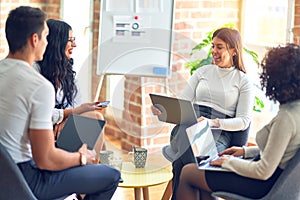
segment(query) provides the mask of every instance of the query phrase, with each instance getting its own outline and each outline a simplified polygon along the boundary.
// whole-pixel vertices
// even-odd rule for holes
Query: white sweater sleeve
[[[200,76],[199,72],[194,72],[196,73],[192,75],[188,81],[182,92],[179,97],[183,99],[184,99],[194,102],[195,100],[195,96],[196,88],[200,80],[198,79],[201,79]]]
[[[64,111],[65,110],[61,109],[54,108],[53,110],[52,121],[53,125],[58,124],[62,122],[64,117]]]
[[[238,101],[236,109],[236,114],[234,118],[224,119],[219,119],[220,128],[224,130],[233,131],[243,130],[247,129],[252,119],[253,106],[254,96],[253,89],[253,85],[249,80],[249,79],[245,77],[241,82],[240,92],[239,94]]]

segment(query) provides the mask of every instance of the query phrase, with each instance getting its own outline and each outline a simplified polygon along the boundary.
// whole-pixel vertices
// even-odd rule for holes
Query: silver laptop
[[[56,146],[67,151],[72,152],[76,152],[84,143],[87,144],[87,148],[91,150],[93,149],[95,145],[97,140],[101,133],[105,125],[105,121],[73,114],[71,114],[67,119],[67,120],[59,136],[56,141]]]
[[[186,129],[189,140],[195,161],[198,165],[199,170],[200,169],[210,170],[225,171],[231,171],[229,170],[221,167],[215,166],[211,166],[209,163],[210,161],[218,158],[218,153],[215,141],[210,127],[207,120],[204,120],[198,123],[191,126]],[[197,160],[197,157],[208,157],[204,160],[202,160],[199,164],[199,160]]]
[[[161,121],[176,124],[182,124],[191,125],[197,123],[197,118],[192,102],[187,100],[170,97],[156,94],[149,94],[153,105],[157,108],[163,113],[157,117]]]

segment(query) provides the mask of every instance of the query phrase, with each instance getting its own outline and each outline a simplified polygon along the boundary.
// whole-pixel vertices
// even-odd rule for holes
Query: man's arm
[[[65,169],[71,167],[80,165],[80,153],[78,152],[71,153],[55,147],[53,132],[52,130],[29,129],[30,136],[30,140],[32,149],[32,152],[33,158],[35,162],[39,169],[52,170],[60,170]]]

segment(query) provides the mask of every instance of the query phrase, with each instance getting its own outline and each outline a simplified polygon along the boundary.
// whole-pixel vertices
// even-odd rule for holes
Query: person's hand
[[[222,156],[214,160],[210,161],[210,165],[213,166],[222,166],[223,162],[227,160],[229,158],[228,154],[227,156]]]
[[[158,115],[162,114],[160,110],[154,106],[152,104],[151,106],[151,110],[154,115]]]
[[[231,155],[236,157],[243,156],[244,156],[245,152],[244,148],[242,147],[237,147],[233,146],[235,147],[231,147],[227,149],[226,149],[218,154],[220,155],[219,156],[227,155]]]
[[[201,116],[196,120],[199,122],[204,121],[202,120],[208,119],[202,116]]]
[[[204,120],[207,120],[210,127],[215,127],[219,128],[220,126],[220,125],[217,119],[209,119],[205,117],[201,116],[197,119],[197,122],[200,122]]]
[[[87,160],[88,162],[88,164],[98,164],[99,162],[97,158],[96,157],[96,151],[94,150],[87,150],[87,154],[88,154],[87,158],[91,158]]]
[[[54,128],[53,132],[54,130],[55,141],[57,139],[60,134],[61,131],[65,124],[66,120],[67,119],[64,120],[60,123],[59,124],[55,124]]]
[[[89,150],[87,149],[87,145],[85,144],[84,143],[78,151],[80,153],[86,156],[87,162],[87,164],[95,164],[96,162],[96,152],[93,150]]]
[[[84,103],[74,108],[73,111],[74,114],[81,114],[85,112],[97,110],[101,110],[105,108],[106,107],[97,107],[96,104],[100,103],[98,102],[93,102],[91,103]]]

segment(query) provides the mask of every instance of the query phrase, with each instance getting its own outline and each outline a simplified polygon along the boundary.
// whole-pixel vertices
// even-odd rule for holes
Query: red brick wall
[[[93,62],[92,60],[93,66],[97,66],[97,62],[98,44],[99,30],[99,26],[100,20],[99,22],[100,16],[101,0],[94,0],[93,4],[94,8],[94,13],[93,20],[94,18],[93,27],[93,47]],[[92,72],[92,97],[95,97],[96,95],[98,85],[99,81],[99,77],[100,76],[96,75],[96,67],[93,67]],[[103,89],[102,92],[100,96],[101,97],[103,98],[104,94],[104,93]],[[106,82],[104,79],[103,84],[104,82],[103,88],[105,88],[105,84]],[[102,98],[98,99],[101,100],[101,99]]]
[[[300,44],[300,0],[295,0],[295,11],[294,26],[293,32],[294,36],[294,42],[298,44]]]
[[[27,6],[38,7],[40,8],[47,13],[49,19],[50,18],[59,18],[60,10],[60,0],[32,0],[22,1],[22,3],[19,3],[19,1],[15,0],[14,1],[10,0],[0,0],[0,59],[3,59],[8,53],[8,47],[5,36],[5,22],[8,15],[9,11],[17,7],[22,5]]]

